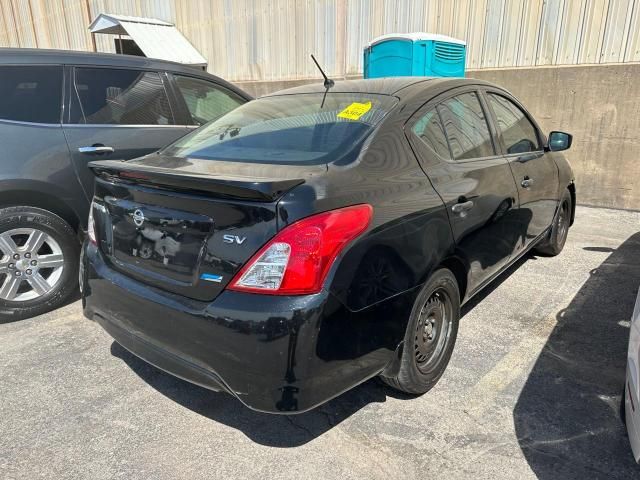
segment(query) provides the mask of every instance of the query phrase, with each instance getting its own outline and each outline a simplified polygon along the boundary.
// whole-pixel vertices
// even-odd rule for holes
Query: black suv
[[[80,239],[85,230],[93,188],[93,176],[85,164],[95,159],[129,159],[150,153],[251,99],[248,95],[224,80],[184,65],[134,56],[26,49],[0,49],[0,216],[0,321],[24,318],[44,312],[63,303],[76,286]]]

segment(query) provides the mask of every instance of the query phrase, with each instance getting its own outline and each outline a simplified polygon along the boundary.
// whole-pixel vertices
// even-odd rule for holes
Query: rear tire
[[[41,314],[61,306],[76,289],[78,280],[79,243],[73,228],[61,218],[51,212],[38,208],[26,206],[16,206],[0,209],[0,323],[24,319]]]
[[[416,298],[406,330],[398,374],[393,377],[381,377],[389,386],[406,393],[419,395],[427,392],[436,384],[444,372],[452,354],[456,339],[460,314],[460,294],[455,276],[448,270],[443,268],[436,271],[426,283]]]
[[[562,251],[566,241],[571,221],[572,203],[570,192],[566,190],[561,200],[558,212],[557,212],[550,232],[543,242],[535,247],[535,252],[545,256],[556,256]]]

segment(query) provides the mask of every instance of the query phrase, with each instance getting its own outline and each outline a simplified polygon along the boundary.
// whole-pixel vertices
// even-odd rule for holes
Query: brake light
[[[298,221],[286,227],[254,255],[232,280],[227,288],[231,290],[276,295],[297,295],[318,293],[321,289],[327,274],[336,257],[350,242],[366,230],[372,218],[373,208],[367,204],[362,204],[321,213]]]
[[[90,207],[89,216],[87,224],[87,236],[89,240],[92,244],[97,245],[97,238],[95,230],[95,226],[94,209],[96,209],[103,214],[107,213],[105,206],[92,200]]]
[[[89,240],[92,244],[97,245],[97,241],[95,231],[95,224],[93,212],[94,207],[95,203],[91,202],[88,220],[87,225],[87,236]]]

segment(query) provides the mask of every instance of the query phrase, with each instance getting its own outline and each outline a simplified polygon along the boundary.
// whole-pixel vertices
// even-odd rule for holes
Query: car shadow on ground
[[[335,426],[368,404],[386,401],[387,395],[401,396],[375,379],[369,380],[329,402],[311,411],[296,415],[275,415],[257,412],[249,409],[233,396],[223,393],[214,392],[174,377],[152,366],[130,353],[114,341],[111,346],[111,354],[121,359],[143,380],[159,392],[182,406],[210,419],[241,431],[253,441],[263,445],[284,448],[300,446],[316,438]]]
[[[284,448],[294,447],[306,444],[326,432],[369,404],[386,402],[387,397],[410,400],[415,398],[388,387],[376,378],[369,380],[311,411],[296,415],[272,415],[252,411],[228,394],[214,392],[182,380],[160,370],[133,355],[114,341],[111,346],[111,354],[122,360],[143,380],[159,392],[182,406],[208,418],[239,430],[252,440],[263,445]],[[462,308],[462,318],[512,274],[529,258],[528,254],[510,267],[493,282]]]
[[[522,450],[533,472],[542,480],[559,479],[640,478],[640,469],[632,458],[625,427],[620,415],[626,368],[626,355],[629,331],[628,326],[640,280],[640,232],[630,237],[616,249],[594,246],[583,250],[595,252],[612,252],[600,266],[590,272],[590,277],[573,299],[568,307],[557,314],[557,323],[535,364],[520,394],[513,413],[516,432]]]

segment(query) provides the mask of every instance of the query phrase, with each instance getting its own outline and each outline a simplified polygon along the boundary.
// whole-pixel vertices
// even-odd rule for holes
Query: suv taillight
[[[231,290],[274,295],[292,295],[311,294],[319,292],[332,264],[341,251],[354,239],[366,230],[370,223],[373,212],[371,205],[362,204],[316,214],[298,221],[286,227],[256,253],[236,275],[227,288]]]
[[[88,220],[87,225],[87,236],[89,240],[92,244],[97,245],[97,241],[95,231],[95,225],[94,216],[93,212],[95,204],[94,202],[91,202]]]

